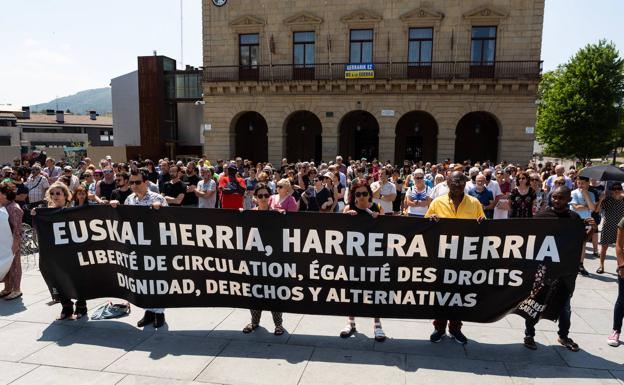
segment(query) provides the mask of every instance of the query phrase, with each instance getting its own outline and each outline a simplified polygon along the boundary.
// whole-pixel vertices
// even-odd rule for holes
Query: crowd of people
[[[329,162],[290,162],[284,158],[279,165],[262,162],[255,163],[241,158],[211,162],[205,157],[187,162],[166,159],[114,162],[109,156],[95,163],[87,157],[74,166],[49,157],[44,164],[16,161],[14,165],[3,167],[0,188],[0,205],[7,210],[13,235],[14,262],[4,281],[5,287],[0,294],[6,301],[20,298],[21,265],[20,258],[21,223],[31,223],[37,207],[59,208],[101,204],[150,206],[155,209],[165,206],[251,210],[274,210],[284,213],[296,211],[366,215],[410,216],[430,219],[449,218],[484,220],[543,217],[560,218],[577,218],[585,222],[592,255],[601,261],[595,274],[604,274],[608,246],[616,246],[619,294],[614,309],[613,330],[607,341],[609,345],[618,346],[624,312],[624,195],[621,182],[590,180],[579,175],[575,167],[566,168],[561,164],[528,162],[524,165],[484,162],[453,163],[449,160],[439,163],[405,161],[402,165],[364,159],[344,159],[340,156]],[[451,337],[462,344],[468,340],[461,330],[461,320],[435,320],[431,341],[438,342],[445,336],[447,327]],[[571,311],[569,298],[560,316],[558,342],[574,352],[580,348],[569,336]],[[75,305],[71,299],[63,298],[60,319],[76,319],[87,315],[86,301],[78,298]],[[161,327],[165,322],[164,309],[147,309],[138,326]],[[527,321],[523,346],[536,350],[535,324]],[[242,331],[250,334],[259,326],[262,310],[251,310],[251,321]],[[350,317],[339,335],[345,339],[356,332],[355,318]],[[386,339],[380,318],[374,318],[374,339],[381,342]],[[284,333],[281,312],[272,312],[276,336]],[[577,273],[590,276],[583,263],[587,253],[583,247]]]

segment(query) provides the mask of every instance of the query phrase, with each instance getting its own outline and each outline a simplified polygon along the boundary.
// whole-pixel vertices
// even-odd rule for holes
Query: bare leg
[[[609,245],[601,245],[599,257],[600,259],[600,267],[603,271],[604,269],[604,264],[607,252]]]

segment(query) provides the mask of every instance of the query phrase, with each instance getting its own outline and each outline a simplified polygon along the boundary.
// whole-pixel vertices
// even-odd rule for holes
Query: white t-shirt
[[[491,180],[486,186],[487,189],[491,192],[492,192],[494,199],[497,196],[502,194],[502,192],[500,188],[500,186],[497,181],[493,180]]]
[[[393,184],[388,181],[382,187],[380,181],[371,183],[371,189],[374,191],[380,189],[380,196],[386,196],[391,195],[397,193],[396,188]],[[393,202],[384,200],[379,198],[373,198],[373,202],[379,204],[383,209],[385,213],[393,213]]]
[[[449,190],[448,186],[446,182],[442,182],[436,185],[435,185],[431,193],[431,197],[432,199],[436,199],[438,197],[448,194]]]
[[[410,187],[406,193],[414,201],[423,201],[427,197],[431,198],[433,189],[425,185],[425,189],[422,191],[418,191],[415,186]],[[424,206],[420,207],[416,207],[408,206],[408,213],[414,215],[419,215],[424,216],[429,208]]]
[[[203,192],[216,191],[216,185],[215,180],[211,178],[205,183],[203,179],[198,182],[197,187],[198,190]],[[209,198],[198,197],[198,208],[215,208],[216,200],[216,193]]]

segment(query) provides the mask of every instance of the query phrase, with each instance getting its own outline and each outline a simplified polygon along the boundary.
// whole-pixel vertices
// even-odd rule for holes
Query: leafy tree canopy
[[[578,51],[567,64],[562,65],[556,70],[544,74],[538,92],[540,101],[536,132],[538,141],[545,146],[546,153],[561,157],[578,158],[584,162],[593,157],[601,157],[613,149],[615,141],[622,136],[618,122],[618,108],[616,104],[621,103],[624,95],[624,64],[614,44],[603,40],[596,44],[591,44]]]

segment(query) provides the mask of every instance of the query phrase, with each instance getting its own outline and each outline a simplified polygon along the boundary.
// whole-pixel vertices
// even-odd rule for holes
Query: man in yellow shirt
[[[449,193],[434,199],[431,203],[425,216],[433,220],[437,221],[441,218],[466,219],[476,219],[479,223],[485,219],[485,215],[481,203],[475,198],[464,193],[467,178],[461,171],[455,171],[447,178],[447,184],[449,189]],[[459,320],[450,320],[436,319],[433,323],[435,329],[430,337],[430,341],[435,343],[440,342],[446,332],[447,322],[449,329],[449,335],[459,343],[466,344],[467,340],[466,336],[461,332],[462,322]]]

